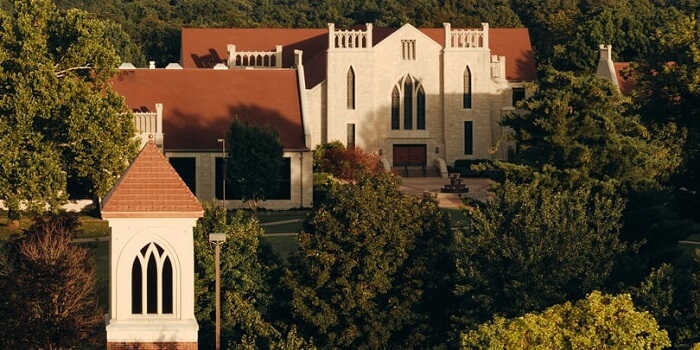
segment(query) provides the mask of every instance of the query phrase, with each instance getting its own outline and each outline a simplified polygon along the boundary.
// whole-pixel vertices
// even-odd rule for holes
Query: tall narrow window
[[[163,248],[157,244],[153,243],[149,243],[140,250],[132,265],[132,287],[131,285],[132,311],[133,314],[172,314],[174,302],[174,285],[173,268],[171,260]]]
[[[142,283],[142,269],[140,261],[137,257],[133,262],[132,269],[132,314],[142,314],[142,298],[143,300],[142,291],[143,290]]]
[[[347,125],[347,129],[346,133],[347,133],[346,137],[346,141],[347,149],[354,149],[355,147],[355,124],[353,123],[348,123]]]
[[[464,81],[463,82],[464,86],[463,97],[463,108],[468,109],[472,109],[472,92],[471,75],[470,68],[467,66],[465,69],[463,77]]]
[[[352,67],[348,68],[347,77],[347,109],[351,109],[354,110],[355,108],[355,73]]]
[[[173,272],[172,265],[168,256],[166,258],[163,265],[162,282],[162,314],[173,314]]]
[[[417,92],[417,130],[425,130],[425,94],[424,90],[422,86],[420,86]]]
[[[464,154],[467,155],[472,155],[473,153],[473,122],[471,121],[465,121],[464,124]]]
[[[413,129],[413,82],[410,76],[405,79],[404,84],[404,126],[403,128],[408,130]]]
[[[146,279],[147,285],[147,314],[158,314],[158,276],[157,267],[154,255],[151,255],[149,259],[148,259]]]
[[[396,85],[392,91],[391,114],[391,126],[392,130],[400,130],[400,94],[399,89]]]

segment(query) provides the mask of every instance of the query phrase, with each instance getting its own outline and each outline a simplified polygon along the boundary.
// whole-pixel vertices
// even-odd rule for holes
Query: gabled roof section
[[[294,50],[303,50],[303,64],[314,68],[306,70],[306,77],[307,89],[315,86],[325,79],[325,69],[326,65],[325,52],[328,47],[328,29],[290,29],[268,28],[183,28],[181,43],[182,64],[184,68],[211,68],[218,63],[225,63],[228,55],[227,44],[235,44],[238,51],[274,51],[277,44],[282,46],[282,68],[291,68],[294,64]],[[321,70],[323,74],[310,74],[310,71],[316,71]]]
[[[184,151],[221,150],[221,144],[216,141],[226,136],[232,120],[235,116],[249,121],[254,125],[263,127],[268,126],[278,131],[284,148],[288,150],[306,149],[297,76],[297,71],[292,69],[228,69],[224,70],[204,69],[127,69],[120,72],[111,82],[114,89],[124,97],[130,109],[138,111],[148,111],[154,109],[156,103],[163,103],[163,120],[164,148],[168,151]]]
[[[630,62],[615,62],[614,65],[616,76],[620,88],[620,92],[624,95],[628,95],[636,88],[636,84],[635,80],[631,77],[625,77],[623,73],[630,66]]]
[[[426,34],[426,29],[420,29],[415,27],[408,22],[399,28],[373,28],[372,35],[373,46],[377,46],[395,34],[402,35],[400,32],[414,32],[417,36],[421,36],[431,41],[435,41],[435,46],[440,48],[444,47],[443,43],[437,41],[432,37]],[[441,31],[442,35],[444,36],[444,31]],[[400,38],[401,40],[406,38]]]
[[[101,206],[102,218],[198,218],[203,216],[203,208],[197,199],[192,193],[158,148],[153,142],[148,142],[102,202]]]
[[[489,28],[489,46],[491,55],[506,56],[506,79],[513,81],[533,81],[537,80],[537,73],[534,55],[530,40],[529,32],[527,28]],[[444,29],[436,28],[422,28],[421,31],[441,45],[443,48],[445,45],[445,34]]]
[[[274,51],[276,45],[283,45],[283,54],[282,67],[291,68],[294,63],[294,49],[302,50],[307,89],[312,88],[326,79],[326,51],[328,47],[328,29],[284,29],[262,28],[223,29],[209,28],[183,28],[182,33],[182,63],[185,68],[211,68],[217,63],[224,63],[227,57],[227,44],[235,44],[238,51]],[[528,29],[524,28],[489,28],[489,40],[491,55],[506,56],[506,79],[516,81],[533,81],[537,79],[536,66]],[[444,28],[416,28],[444,48]],[[372,36],[373,45],[377,45],[399,29],[373,27]],[[364,25],[357,28],[366,28]]]

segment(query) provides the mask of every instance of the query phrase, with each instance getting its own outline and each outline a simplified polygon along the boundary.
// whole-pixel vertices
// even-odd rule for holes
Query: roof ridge
[[[101,205],[103,218],[128,217],[200,217],[204,214],[202,206],[153,141],[148,141],[114,186],[103,200]]]

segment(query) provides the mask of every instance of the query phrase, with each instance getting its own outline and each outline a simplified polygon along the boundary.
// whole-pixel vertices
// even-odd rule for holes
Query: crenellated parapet
[[[506,75],[506,56],[491,55],[491,77],[494,81],[499,82],[507,82]]]
[[[340,50],[363,49],[372,48],[372,24],[368,23],[365,30],[336,30],[333,23],[328,23],[329,35],[329,50]]]
[[[482,29],[452,29],[450,23],[443,23],[445,34],[445,49],[489,49],[489,23],[482,23]]]
[[[282,45],[276,45],[275,51],[236,51],[236,46],[230,43],[227,48],[228,50],[228,65],[229,69],[236,68],[282,68]]]

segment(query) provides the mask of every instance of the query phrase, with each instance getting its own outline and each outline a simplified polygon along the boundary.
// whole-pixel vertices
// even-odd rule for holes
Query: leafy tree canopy
[[[683,144],[683,162],[681,170],[672,182],[678,190],[676,207],[687,217],[697,221],[700,208],[700,47],[700,23],[694,15],[680,15],[657,30],[654,40],[655,52],[640,60],[632,69],[634,79],[638,85],[638,98],[641,103],[640,111],[645,120],[661,125],[674,123],[687,130],[687,138]]]
[[[281,171],[283,164],[283,148],[279,134],[276,130],[268,126],[263,127],[255,126],[248,121],[237,117],[232,120],[227,138],[227,145],[226,172],[227,179],[237,192],[241,194],[243,200],[248,201],[254,210],[257,206],[257,202],[262,201],[278,190],[281,177]]]
[[[272,253],[270,248],[263,238],[264,232],[255,218],[245,217],[241,211],[230,217],[221,207],[206,204],[204,217],[198,221],[195,231],[195,273],[196,313],[200,326],[200,345],[213,348],[215,308],[215,279],[214,248],[208,240],[209,233],[226,233],[226,241],[221,247],[221,286],[222,316],[221,321],[222,343],[234,348],[253,349],[260,348],[264,346],[273,349],[311,349],[311,344],[296,334],[295,328],[273,327],[271,311],[273,298],[281,273],[281,261]]]
[[[16,216],[21,202],[31,210],[42,211],[46,205],[53,209],[65,200],[67,181],[84,182],[98,197],[106,194],[136,152],[133,121],[122,99],[112,91],[107,81],[116,71],[118,61],[113,44],[106,35],[107,29],[113,33],[115,29],[79,10],[60,11],[48,0],[16,1],[12,16],[0,15],[0,149],[0,197]]]
[[[581,297],[595,289],[602,287],[611,272],[615,258],[627,248],[618,238],[623,203],[619,200],[613,200],[591,193],[590,189],[584,187],[571,191],[552,190],[544,178],[528,183],[517,184],[507,181],[495,188],[493,199],[485,203],[475,203],[469,210],[470,224],[458,238],[456,243],[457,265],[456,294],[461,297],[458,315],[463,325],[469,327],[490,319],[494,314],[512,317],[531,311],[538,311],[554,304]]]
[[[669,331],[674,347],[679,349],[690,348],[693,343],[700,347],[700,250],[695,250],[693,260],[687,265],[674,266],[666,264],[654,269],[639,286],[632,289],[632,293],[636,305],[650,312],[658,321],[661,326]]]
[[[283,282],[292,290],[291,310],[301,332],[314,337],[314,341],[321,347],[354,349],[374,349],[418,347],[427,347],[437,341],[445,341],[440,332],[446,329],[448,318],[444,311],[450,303],[450,288],[446,283],[452,263],[447,249],[450,239],[447,223],[433,200],[405,197],[399,190],[398,180],[388,173],[382,173],[375,176],[361,176],[355,183],[347,184],[332,183],[325,201],[318,206],[306,221],[304,230],[298,237],[299,251],[292,259]],[[429,339],[434,334],[440,335],[442,340]]]
[[[584,349],[663,349],[671,345],[666,331],[660,328],[654,318],[649,313],[636,311],[629,295],[610,296],[594,291],[586,298],[573,304],[569,302],[551,307],[541,313],[527,314],[521,317],[510,319],[496,317],[493,321],[479,326],[477,330],[470,331],[462,335],[461,349]]]

